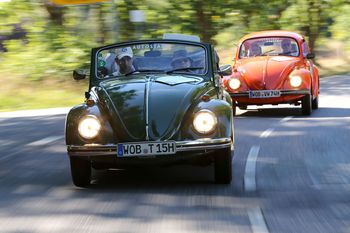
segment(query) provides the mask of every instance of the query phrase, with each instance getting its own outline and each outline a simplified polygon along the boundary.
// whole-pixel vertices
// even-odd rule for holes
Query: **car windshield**
[[[97,55],[97,68],[96,72],[99,78],[103,78],[125,76],[138,73],[165,73],[169,74],[176,73],[185,73],[197,75],[204,75],[207,71],[207,55],[203,46],[182,43],[158,42],[153,42],[151,43],[140,43],[130,44],[126,46],[118,46],[99,51]]]
[[[239,58],[245,58],[261,56],[291,56],[295,57],[299,56],[299,50],[297,42],[293,39],[288,37],[267,37],[265,38],[261,38],[249,39],[243,42],[240,48]]]

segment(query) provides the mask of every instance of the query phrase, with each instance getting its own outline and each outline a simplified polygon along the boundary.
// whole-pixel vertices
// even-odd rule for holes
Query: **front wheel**
[[[312,111],[312,98],[311,94],[308,94],[304,96],[302,100],[302,114],[305,115],[311,115]]]
[[[232,104],[232,108],[233,116],[237,115],[236,114],[236,109],[237,105],[235,101],[233,100]]]
[[[319,96],[316,96],[315,99],[312,100],[312,109],[318,109],[319,101]]]
[[[232,179],[232,161],[231,148],[224,148],[226,149],[221,149],[216,151],[214,157],[215,155],[214,162],[215,178],[215,182],[219,184],[230,184]]]
[[[90,161],[82,159],[78,157],[70,157],[71,172],[72,178],[74,185],[78,186],[79,187],[85,187],[89,185],[91,180],[91,165]]]

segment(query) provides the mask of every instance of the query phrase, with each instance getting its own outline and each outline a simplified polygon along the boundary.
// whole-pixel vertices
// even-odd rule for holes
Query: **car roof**
[[[258,38],[265,37],[290,37],[295,39],[299,41],[304,39],[305,38],[301,35],[295,32],[283,30],[268,30],[270,31],[266,31],[254,32],[249,34],[245,36],[240,39],[240,43],[248,39]]]

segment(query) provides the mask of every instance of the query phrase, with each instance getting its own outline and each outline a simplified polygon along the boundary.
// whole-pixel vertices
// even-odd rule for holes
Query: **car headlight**
[[[217,119],[214,113],[208,110],[201,110],[195,114],[193,122],[193,125],[195,129],[198,133],[205,134],[211,133],[215,128],[217,124]]]
[[[100,122],[97,117],[92,115],[89,115],[85,117],[79,122],[78,130],[80,135],[85,138],[87,139],[91,139],[97,136],[101,128],[101,126]]]
[[[299,76],[291,76],[290,79],[290,85],[293,87],[299,87],[302,83],[302,78]]]
[[[238,89],[239,88],[241,84],[240,80],[235,78],[231,78],[228,82],[229,87],[234,90]]]

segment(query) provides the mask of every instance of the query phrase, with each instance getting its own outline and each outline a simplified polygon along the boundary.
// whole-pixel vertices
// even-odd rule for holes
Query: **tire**
[[[215,183],[220,184],[230,184],[232,179],[232,161],[231,148],[226,148],[224,149],[220,149],[215,152],[214,165],[215,179]]]
[[[312,109],[318,109],[319,101],[319,97],[317,96],[316,95],[315,99],[312,100]]]
[[[70,161],[71,169],[72,180],[75,186],[80,187],[85,187],[89,185],[91,180],[91,165],[90,161],[86,160],[76,157],[70,157]]]
[[[302,114],[305,115],[311,115],[312,111],[312,98],[311,94],[308,94],[304,96],[302,100]]]
[[[236,114],[236,109],[237,105],[235,101],[233,101],[232,104],[232,111],[234,113],[232,113],[234,117]]]

